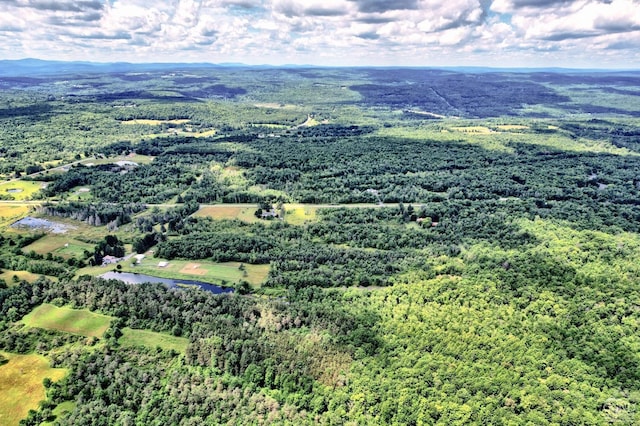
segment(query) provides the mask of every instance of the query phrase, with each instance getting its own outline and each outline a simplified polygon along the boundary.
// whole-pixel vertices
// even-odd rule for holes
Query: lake
[[[215,294],[232,293],[235,289],[227,287],[223,287],[208,283],[198,281],[174,279],[156,277],[144,274],[121,272],[115,272],[111,271],[101,275],[100,278],[107,279],[114,279],[131,284],[139,284],[148,282],[155,283],[162,283],[166,285],[170,288],[174,288],[182,286],[196,286],[204,290]]]

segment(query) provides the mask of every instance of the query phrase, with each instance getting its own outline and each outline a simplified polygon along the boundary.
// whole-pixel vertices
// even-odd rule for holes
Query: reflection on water
[[[115,272],[111,271],[99,276],[104,279],[114,279],[131,284],[137,284],[149,282],[154,283],[162,283],[166,285],[170,288],[174,288],[184,286],[197,286],[202,289],[210,292],[214,294],[230,293],[234,291],[232,288],[218,286],[208,283],[198,281],[174,279],[163,278],[142,274],[123,272]]]

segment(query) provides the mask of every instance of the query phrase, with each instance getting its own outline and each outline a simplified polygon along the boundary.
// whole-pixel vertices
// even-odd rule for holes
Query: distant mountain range
[[[17,60],[0,60],[0,76],[11,77],[28,77],[50,75],[57,75],[91,73],[121,73],[142,72],[231,67],[252,68],[256,69],[265,68],[338,68],[336,67],[325,67],[310,65],[250,65],[239,63],[222,63],[218,64],[206,63],[141,63],[111,62],[107,63],[76,61],[56,61],[29,58]],[[578,69],[560,68],[502,68],[480,67],[387,67],[373,66],[371,67],[357,67],[362,68],[392,69],[396,68],[429,69],[437,69],[457,72],[476,73],[499,72],[507,72],[530,73],[534,72],[555,73],[580,73],[619,72],[624,73],[632,70]]]

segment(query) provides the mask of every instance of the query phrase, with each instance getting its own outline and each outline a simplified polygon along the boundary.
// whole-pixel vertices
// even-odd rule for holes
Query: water
[[[76,226],[68,225],[44,219],[30,217],[30,215],[12,224],[11,227],[16,228],[24,228],[37,229],[54,233],[59,234],[67,233],[66,232],[71,229],[76,229]]]
[[[203,290],[208,291],[214,294],[232,293],[234,290],[231,288],[223,287],[204,282],[188,280],[172,279],[156,277],[144,274],[121,272],[115,272],[111,271],[99,276],[104,279],[115,279],[130,284],[139,284],[148,282],[155,283],[162,283],[166,285],[170,288],[180,287],[181,285],[190,286],[197,286]]]

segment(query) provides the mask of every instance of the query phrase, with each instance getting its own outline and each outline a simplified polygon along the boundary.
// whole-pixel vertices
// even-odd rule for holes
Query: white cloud
[[[622,66],[639,66],[640,0],[447,0],[256,0],[0,0],[0,57],[33,56],[51,58],[61,55],[68,59],[113,60],[156,60],[276,62],[317,62],[321,64],[393,64],[422,65],[470,64],[503,65],[516,64],[534,66],[540,61],[557,61],[557,65],[571,66],[573,62],[583,64],[589,61],[617,61]],[[504,63],[496,63],[494,58],[501,58]]]

